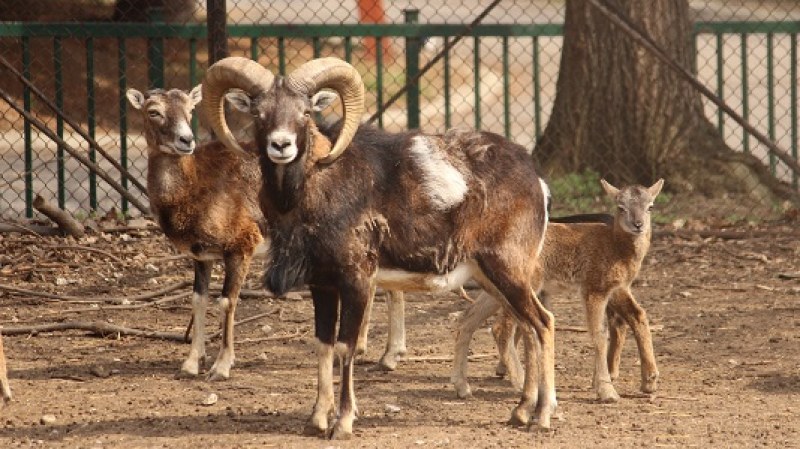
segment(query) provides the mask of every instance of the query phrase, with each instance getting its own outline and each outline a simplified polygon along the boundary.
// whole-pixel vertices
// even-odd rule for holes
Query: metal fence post
[[[209,65],[227,56],[228,53],[227,48],[226,11],[226,0],[207,0],[207,23],[208,37],[209,59]]]
[[[406,94],[407,118],[407,129],[418,129],[420,126],[420,92],[418,81],[410,84]],[[406,80],[413,80],[418,76],[419,70],[419,59],[421,43],[420,37],[407,37],[406,42],[405,58],[406,66]],[[417,24],[419,21],[419,10],[412,9],[403,10],[406,24]]]
[[[148,38],[148,59],[149,63],[148,80],[150,89],[164,87],[164,41],[162,37]],[[164,24],[164,12],[162,7],[152,7],[148,9],[148,22],[155,23]]]

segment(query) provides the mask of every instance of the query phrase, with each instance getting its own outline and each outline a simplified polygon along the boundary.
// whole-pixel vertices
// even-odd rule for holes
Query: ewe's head
[[[149,146],[166,154],[183,155],[192,154],[195,148],[194,136],[190,124],[193,109],[201,100],[201,86],[198,85],[188,93],[178,89],[167,90],[159,89],[151,90],[143,93],[135,89],[127,89],[126,96],[131,105],[141,112],[144,120],[146,137]]]
[[[364,106],[364,87],[358,72],[347,63],[335,58],[320,58],[305,63],[285,78],[276,77],[268,70],[259,64],[246,58],[230,57],[216,63],[208,69],[203,85],[203,95],[206,99],[205,106],[210,125],[220,141],[230,148],[241,150],[228,128],[223,112],[223,104],[225,97],[238,109],[251,114],[255,125],[256,138],[259,148],[274,165],[286,165],[304,159],[311,153],[326,162],[332,162],[347,148],[358,126]],[[324,109],[335,100],[336,94],[320,90],[325,88],[332,89],[338,93],[344,105],[344,122],[340,136],[330,152],[330,142],[318,132],[311,113]],[[240,92],[228,92],[238,88]]]
[[[642,234],[650,230],[651,222],[651,212],[655,198],[658,196],[663,186],[664,180],[660,179],[650,187],[645,187],[638,185],[628,186],[618,189],[604,180],[600,181],[606,193],[615,201],[617,209],[616,214],[616,222],[624,231],[635,235]]]

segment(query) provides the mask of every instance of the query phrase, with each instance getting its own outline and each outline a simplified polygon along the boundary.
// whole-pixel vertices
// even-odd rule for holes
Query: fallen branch
[[[0,225],[0,232],[26,232],[37,237],[41,237],[44,235],[60,235],[60,230],[47,226],[29,226],[8,222],[2,222]]]
[[[760,230],[738,231],[714,230],[699,230],[695,231],[685,230],[655,230],[652,237],[677,237],[686,239],[690,239],[695,237],[704,238],[716,238],[726,240],[739,240],[766,237],[800,237],[800,232],[794,231],[778,231]]]
[[[176,341],[183,342],[183,335],[174,333],[129,328],[104,322],[64,322],[62,323],[56,323],[26,326],[4,327],[0,330],[1,335],[24,335],[29,334],[34,335],[45,332],[52,332],[72,330],[82,330],[91,332],[104,337],[112,335],[125,336],[137,336],[156,339]]]
[[[103,255],[109,258],[122,265],[124,262],[122,259],[106,251],[99,249],[85,246],[75,245],[48,245],[44,248],[56,249],[60,249],[75,250],[83,251],[92,252]]]
[[[298,328],[294,333],[290,334],[270,336],[266,337],[252,338],[247,338],[239,341],[239,343],[255,343],[271,341],[281,341],[290,340],[302,337],[309,333],[310,329],[307,329],[301,332]]]
[[[274,309],[273,311],[257,314],[239,321],[234,322],[234,327],[251,322],[259,320],[275,313]],[[210,340],[218,338],[222,334],[222,330],[219,330],[209,334],[208,339]]]
[[[32,204],[34,208],[46,216],[58,225],[59,228],[66,234],[76,238],[80,238],[84,236],[84,227],[65,211],[48,203],[39,195],[37,195]]]
[[[129,310],[140,309],[160,305],[182,299],[188,297],[193,293],[190,292],[185,292],[163,298],[153,301],[144,303],[103,306],[77,308],[60,311],[46,312],[44,315],[58,315],[74,313],[96,312],[114,310]]]
[[[435,361],[448,362],[453,360],[453,356],[416,356],[414,357],[405,357],[402,361],[413,362],[424,362]],[[497,357],[497,354],[491,353],[487,353],[483,354],[476,354],[468,356],[468,360],[473,361],[482,359],[491,358]]]
[[[190,281],[185,280],[168,286],[156,291],[146,293],[131,297],[115,297],[88,299],[73,296],[53,294],[44,292],[39,292],[0,284],[0,290],[24,295],[68,302],[87,303],[103,303],[122,304],[126,302],[144,301],[173,291],[191,285]]]

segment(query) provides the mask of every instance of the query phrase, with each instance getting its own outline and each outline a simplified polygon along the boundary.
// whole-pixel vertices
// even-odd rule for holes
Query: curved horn
[[[244,152],[239,145],[227,125],[224,114],[224,96],[227,91],[233,88],[238,88],[243,90],[252,98],[265,91],[269,90],[274,80],[274,75],[267,69],[255,61],[241,57],[227,57],[213,64],[207,71],[202,86],[203,106],[209,121],[210,126],[217,137],[226,147]]]
[[[341,132],[330,153],[319,162],[330,163],[336,160],[349,145],[359,125],[364,109],[364,85],[360,75],[354,67],[345,61],[332,57],[314,59],[302,65],[286,77],[286,84],[297,91],[310,96],[324,88],[329,88],[335,90],[341,98],[344,111],[344,122]]]

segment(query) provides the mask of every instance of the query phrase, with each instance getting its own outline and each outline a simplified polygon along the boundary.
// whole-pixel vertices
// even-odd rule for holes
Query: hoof
[[[340,428],[337,426],[329,433],[331,434],[327,437],[332,440],[349,440],[353,438],[353,435],[351,431],[347,431]]]
[[[528,411],[523,408],[518,407],[514,409],[511,417],[508,422],[509,425],[516,427],[525,427],[529,425],[530,421],[530,415]]]
[[[214,382],[224,381],[228,380],[230,377],[229,371],[228,373],[212,370],[207,374],[206,379],[207,381]]]
[[[387,372],[396,370],[398,363],[398,358],[394,356],[389,356],[385,355],[377,362],[377,367],[382,370]]]
[[[642,392],[650,394],[657,392],[658,376],[657,374],[648,379],[643,379],[640,388]]]
[[[501,361],[496,365],[495,371],[495,375],[499,378],[503,378],[507,375],[508,371],[506,365]]]
[[[471,391],[471,387],[468,384],[464,383],[466,384],[456,385],[455,388],[458,399],[468,399],[473,397],[473,395]]]
[[[620,397],[613,387],[610,383],[606,383],[601,386],[598,391],[598,397],[601,403],[615,403],[619,401]]]
[[[327,437],[327,428],[321,429],[311,422],[307,422],[304,427],[303,434],[309,436],[317,436],[321,437],[323,436]]]

